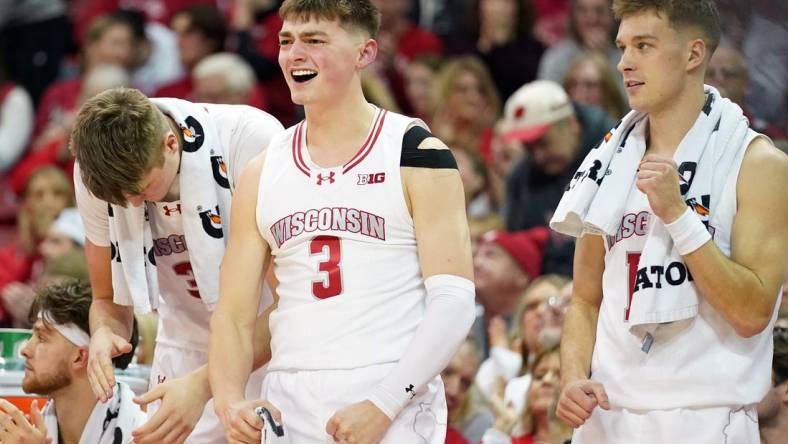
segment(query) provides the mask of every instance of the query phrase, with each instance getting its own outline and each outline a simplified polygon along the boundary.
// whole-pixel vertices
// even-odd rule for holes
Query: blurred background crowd
[[[451,424],[447,443],[563,442],[571,433],[551,415],[558,391],[558,349],[564,312],[571,297],[573,241],[546,228],[566,184],[585,155],[628,110],[617,63],[619,54],[614,42],[617,27],[608,0],[372,0],[383,14],[377,61],[364,73],[363,84],[369,102],[422,119],[454,152],[464,184],[473,245],[477,298],[477,323],[444,373]],[[151,97],[175,97],[197,102],[247,104],[271,113],[287,127],[303,118],[303,110],[293,104],[278,65],[278,0],[0,0],[0,327],[29,328],[27,315],[37,288],[71,277],[88,279],[83,250],[84,230],[74,205],[69,134],[79,105],[98,92],[117,86],[136,87]],[[788,9],[781,0],[717,0],[723,27],[723,42],[710,62],[706,80],[743,109],[753,128],[768,135],[784,151],[788,143]],[[154,351],[156,319],[139,319],[142,340],[136,361],[149,363]],[[782,336],[781,362],[775,359],[775,386],[787,384],[786,331],[777,329]],[[553,112],[569,102],[571,112]],[[787,311],[777,325],[788,326]],[[776,404],[786,410],[787,398]]]

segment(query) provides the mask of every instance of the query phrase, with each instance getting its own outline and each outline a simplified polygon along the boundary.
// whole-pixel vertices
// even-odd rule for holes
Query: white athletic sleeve
[[[74,184],[77,206],[83,221],[86,237],[90,242],[97,246],[104,247],[109,247],[110,243],[108,213],[108,203],[98,198],[91,194],[82,181],[79,170],[79,165],[75,163],[74,172]]]
[[[389,374],[374,388],[369,399],[389,417],[392,421],[406,405],[414,395],[445,368],[467,335],[475,318],[475,289],[472,281],[458,276],[444,274],[432,276],[426,279],[424,284],[427,290],[426,308],[421,322],[405,353]]]
[[[230,140],[230,148],[228,153],[230,186],[233,192],[243,170],[253,158],[266,149],[275,134],[284,130],[282,124],[275,118],[269,114],[254,107],[244,106],[240,121]]]

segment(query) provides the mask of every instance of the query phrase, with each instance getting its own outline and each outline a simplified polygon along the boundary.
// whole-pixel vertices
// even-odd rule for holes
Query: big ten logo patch
[[[384,172],[378,172],[380,173],[358,174],[358,180],[357,185],[366,185],[383,183],[386,177]]]

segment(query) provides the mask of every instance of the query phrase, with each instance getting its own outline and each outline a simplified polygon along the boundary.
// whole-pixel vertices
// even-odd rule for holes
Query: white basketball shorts
[[[268,430],[262,441],[266,444],[334,444],[334,439],[325,432],[328,420],[340,409],[364,400],[371,388],[387,375],[394,364],[382,364],[362,368],[347,370],[292,371],[271,371],[267,373],[263,382],[262,399],[266,399],[281,411],[285,435],[280,439]],[[380,444],[444,444],[447,422],[447,411],[444,388],[440,377],[436,377],[410,401],[395,419]]]
[[[757,413],[755,406],[739,407],[721,407],[697,409],[684,409],[641,411],[636,412],[622,409],[614,409],[607,411],[596,408],[589,419],[573,433],[572,444],[662,444],[666,443],[677,444],[760,444]]]

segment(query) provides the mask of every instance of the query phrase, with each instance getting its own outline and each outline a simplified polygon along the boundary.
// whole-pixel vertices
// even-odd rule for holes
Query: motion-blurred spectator
[[[453,54],[473,54],[481,59],[489,70],[501,98],[507,98],[520,86],[536,78],[539,61],[545,49],[543,45],[534,38],[533,29],[535,14],[531,0],[474,0],[469,11],[467,28],[461,30],[459,34],[447,40],[447,52]]]
[[[221,52],[224,48],[227,31],[224,18],[215,6],[205,5],[187,6],[173,15],[170,26],[176,34],[180,60],[185,74],[179,79],[160,88],[153,95],[157,97],[173,97],[188,100],[194,100],[193,70],[200,61],[211,54]]]
[[[536,22],[534,28],[534,36],[546,47],[552,47],[559,43],[566,37],[570,13],[570,0],[532,0],[536,14]]]
[[[569,29],[570,35],[561,42],[546,51],[539,65],[538,78],[557,82],[561,82],[574,59],[583,51],[598,53],[608,60],[612,69],[616,66],[620,57],[619,51],[615,46],[613,37],[615,22],[609,0],[573,0],[572,4]]]
[[[11,243],[0,249],[0,292],[7,285],[13,282],[27,282],[33,273],[33,266],[39,257],[37,249],[38,245],[45,237],[51,225],[63,209],[73,205],[73,191],[69,180],[62,171],[54,167],[43,167],[35,172],[29,179],[23,191],[23,197],[19,210],[17,222],[17,234]],[[7,316],[5,307],[0,304],[0,326],[10,321]]]
[[[497,203],[499,207],[503,207],[506,200],[506,182],[513,169],[525,155],[524,147],[518,141],[506,140],[501,136],[507,132],[508,122],[504,119],[499,119],[496,123],[493,130],[493,135],[490,146],[490,157],[488,161],[488,178],[490,190],[493,200]]]
[[[542,258],[544,246],[549,236],[548,228],[539,227],[529,230],[509,233],[502,231],[489,232],[483,237],[474,258],[474,268],[477,300],[483,310],[482,316],[478,317],[471,331],[479,346],[483,349],[486,358],[488,344],[487,329],[491,320],[496,317],[502,317],[507,325],[511,324],[521,295],[533,280],[542,274]]]
[[[24,152],[28,144],[33,129],[34,115],[33,103],[27,91],[22,87],[9,79],[6,73],[5,59],[0,49],[0,176],[2,176],[13,167]]]
[[[778,128],[754,116],[750,111],[746,99],[749,88],[749,78],[747,65],[742,54],[732,47],[718,47],[712,57],[706,72],[706,83],[719,89],[721,94],[740,106],[743,110],[745,115],[750,121],[750,125],[754,130],[765,134],[774,140],[787,138],[785,134]]]
[[[381,24],[378,39],[379,47],[377,60],[373,68],[377,70],[381,76],[385,78],[401,109],[410,111],[406,100],[404,84],[404,76],[408,63],[415,58],[422,55],[430,54],[439,56],[442,52],[443,46],[441,41],[437,36],[413,23],[409,16],[414,0],[372,0],[373,4],[377,7],[381,14]]]
[[[10,77],[16,80],[27,90],[34,102],[38,103],[43,92],[57,77],[61,62],[69,48],[70,41],[68,21],[66,17],[66,3],[62,0],[0,0],[0,53],[5,54]]]
[[[36,294],[36,290],[57,284],[67,279],[77,279],[88,280],[88,274],[84,251],[84,242],[85,236],[81,218],[75,208],[65,208],[60,213],[55,221],[50,227],[45,237],[38,246],[38,251],[42,259],[43,269],[40,276],[29,282],[11,282],[0,291],[3,305],[8,311],[13,326],[17,328],[30,328],[31,324],[28,318],[29,311]]]
[[[771,0],[752,0],[747,2],[751,8],[752,14],[749,21],[743,48],[749,73],[750,88],[747,100],[748,107],[754,116],[776,126],[788,130],[788,119],[786,111],[788,107],[788,28],[788,10],[783,2]]]
[[[435,107],[435,97],[433,90],[435,86],[437,74],[441,66],[441,60],[437,57],[431,55],[427,55],[416,58],[409,63],[405,72],[405,92],[408,103],[411,110],[410,115],[417,118],[421,119],[430,126],[432,120],[432,113]]]
[[[475,375],[480,363],[480,354],[472,339],[466,339],[457,351],[441,374],[445,387],[448,412],[449,428],[453,429],[460,433],[468,443],[478,443],[486,429],[492,426],[493,416],[491,412],[484,404],[482,399],[474,386]]]
[[[473,152],[461,150],[454,150],[454,156],[457,162],[459,172],[465,193],[466,207],[466,211],[469,219],[477,219],[492,216],[495,212],[495,204],[492,200],[488,192],[487,171],[484,163],[480,156]]]
[[[564,88],[573,102],[585,105],[595,106],[601,108],[607,112],[609,118],[616,121],[622,118],[628,109],[625,98],[621,91],[619,84],[619,77],[606,60],[600,54],[583,52],[571,65],[563,81]]]
[[[174,13],[189,5],[202,4],[216,4],[218,0],[69,0],[69,15],[73,24],[75,40],[80,41],[90,23],[97,17],[121,8],[135,9],[143,13],[148,21],[152,21],[164,25],[168,25]]]
[[[226,53],[215,53],[204,58],[193,68],[192,75],[194,87],[193,99],[197,102],[224,104],[245,104],[262,109],[267,108],[262,92],[257,86],[254,73],[247,63],[238,54]]]
[[[551,274],[537,277],[523,293],[518,302],[516,311],[509,328],[503,318],[497,317],[491,320],[488,330],[490,357],[482,363],[476,377],[476,383],[482,393],[495,402],[513,410],[517,415],[524,409],[525,394],[531,381],[530,369],[536,354],[559,343],[564,316],[569,299],[561,297],[560,290],[570,279],[560,275]]]
[[[296,106],[292,103],[289,89],[278,63],[279,41],[278,33],[282,26],[282,21],[278,14],[279,0],[235,0],[229,25],[227,49],[237,53],[249,63],[253,70],[264,91],[268,104],[267,111],[271,113],[287,127],[295,123],[299,119]]]
[[[758,405],[758,418],[762,444],[775,444],[783,442],[788,433],[788,328],[780,327],[775,327],[773,333],[774,344],[772,386],[764,398]]]
[[[59,124],[68,119],[69,114],[78,107],[77,103],[81,93],[84,76],[97,66],[102,65],[117,65],[129,71],[135,65],[138,54],[137,42],[133,25],[126,14],[109,14],[97,18],[91,23],[82,46],[79,60],[80,68],[80,75],[73,79],[60,81],[49,86],[43,96],[37,110],[34,134],[34,140],[43,132],[46,127]]]
[[[504,141],[518,141],[528,154],[513,169],[507,183],[506,226],[509,231],[521,230],[541,226],[547,226],[569,180],[587,154],[615,124],[601,109],[572,103],[561,86],[553,82],[541,80],[525,85],[508,100],[505,107],[506,132],[503,136]],[[553,232],[544,254],[544,271],[550,273],[571,275],[574,246],[571,238]]]
[[[441,70],[436,81],[436,102],[432,122],[433,133],[451,147],[472,151],[481,154],[485,159],[489,156],[492,128],[500,112],[500,100],[489,73],[482,62],[472,55],[448,60]]]

